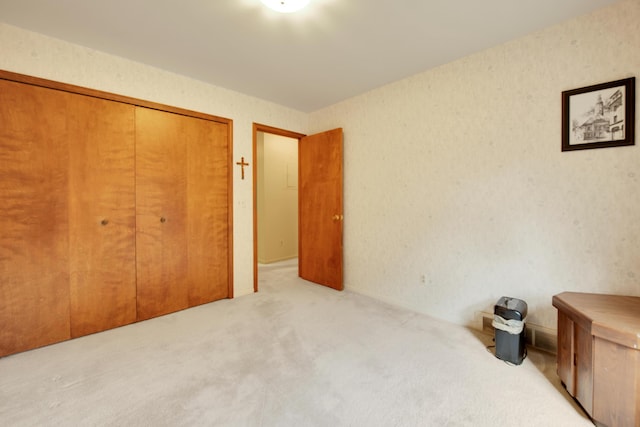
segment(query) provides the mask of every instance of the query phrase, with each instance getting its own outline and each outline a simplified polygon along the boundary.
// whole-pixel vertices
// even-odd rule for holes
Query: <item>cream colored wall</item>
[[[251,162],[253,121],[305,134],[343,126],[345,139],[345,287],[457,323],[471,323],[476,311],[490,310],[502,294],[527,300],[532,322],[555,328],[555,312],[550,303],[553,294],[566,290],[640,295],[640,189],[640,146],[560,153],[560,97],[561,91],[635,75],[640,69],[640,1],[626,0],[600,11],[378,89],[309,115],[158,69],[0,24],[0,68],[226,117],[234,120],[234,163],[243,156]],[[252,178],[250,168],[243,182],[234,168],[234,287],[236,296],[252,293]]]
[[[234,252],[234,294],[239,296],[253,292],[253,241],[252,180],[251,167],[245,168],[246,180],[240,180],[240,169],[234,164],[243,156],[252,164],[252,126],[254,122],[298,132],[306,132],[309,115],[252,97],[211,85],[138,63],[47,37],[0,23],[0,69],[58,81],[179,107],[233,119],[234,184],[233,188]]]
[[[298,140],[277,135],[260,133],[258,141],[258,153],[262,153],[258,169],[258,260],[262,263],[269,263],[297,257],[298,253],[298,191],[297,180]]]
[[[553,295],[563,291],[577,291],[640,295],[640,146],[561,152],[561,91],[638,75],[640,71],[640,1],[630,0],[386,86],[311,114],[311,132],[343,126],[345,154],[345,289],[356,291],[457,323],[472,324],[475,311],[490,311],[502,295],[524,299],[529,304],[530,322],[555,329],[556,313],[550,302]]]

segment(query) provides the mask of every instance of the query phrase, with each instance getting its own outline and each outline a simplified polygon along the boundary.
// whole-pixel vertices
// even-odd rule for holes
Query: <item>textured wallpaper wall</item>
[[[311,114],[311,132],[343,126],[345,138],[345,288],[462,324],[474,324],[475,312],[490,311],[502,295],[524,299],[529,304],[530,322],[555,329],[556,313],[550,302],[553,295],[564,290],[640,295],[640,146],[561,152],[561,91],[640,75],[640,1],[630,0],[378,89]]]
[[[566,290],[640,295],[640,146],[561,153],[560,148],[560,93],[565,90],[636,75],[640,72],[640,1],[626,0],[605,9],[386,86],[309,115],[151,67],[5,25],[0,23],[0,68],[199,111],[233,119],[234,160],[251,159],[252,123],[257,122],[305,134],[343,126],[345,138],[345,288],[462,324],[472,323],[476,311],[490,311],[499,297],[506,294],[529,302],[530,321],[555,329],[555,310],[551,305],[551,295]],[[251,172],[243,182],[236,167],[234,178],[234,285],[236,297],[252,292],[252,205]]]
[[[233,120],[233,143],[234,163],[244,156],[251,165],[245,169],[245,180],[241,180],[239,167],[234,166],[234,294],[238,296],[253,292],[253,225],[252,203],[252,124],[256,122],[297,132],[305,132],[309,115],[251,97],[128,60],[57,40],[0,23],[0,69],[58,81],[193,110],[228,118]]]

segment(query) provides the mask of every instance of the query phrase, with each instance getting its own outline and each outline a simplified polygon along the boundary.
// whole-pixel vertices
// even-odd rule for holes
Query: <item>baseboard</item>
[[[275,263],[290,260],[299,258],[297,254],[296,254],[294,255],[293,255],[277,258],[267,260],[258,258],[258,264],[262,264],[266,265]]]
[[[553,354],[557,354],[557,331],[538,325],[529,322],[525,322],[526,334],[526,342],[528,346]],[[493,313],[483,312],[475,312],[474,321],[472,325],[466,326],[479,330],[488,335],[495,336],[495,331],[492,325],[493,319]],[[370,297],[394,306],[412,310],[410,307],[404,306],[400,303],[387,297],[372,294],[351,286],[345,286],[345,289],[358,294]]]

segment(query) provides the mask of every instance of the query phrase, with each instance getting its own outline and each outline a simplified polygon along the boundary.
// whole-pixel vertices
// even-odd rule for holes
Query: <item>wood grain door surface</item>
[[[71,335],[76,337],[113,328],[134,322],[136,318],[135,231],[135,194],[134,157],[135,147],[134,106],[81,95],[72,95],[67,111],[70,150],[69,167],[69,212]]]
[[[0,356],[60,341],[70,338],[69,278],[69,241],[68,164],[69,158],[66,110],[69,100],[68,94],[33,86],[25,87],[18,83],[0,80],[0,326]]]
[[[191,142],[187,145],[187,229],[188,243],[187,250],[188,270],[187,274],[188,302],[190,307],[229,297],[229,235],[231,231],[229,225],[229,213],[228,188],[230,188],[228,155],[229,151],[228,140],[229,127],[225,124],[199,119],[192,119],[188,137]]]
[[[230,121],[170,107],[165,112],[159,104],[138,105],[130,99],[6,72],[0,72],[0,267],[0,357],[160,315],[231,296],[230,141]]]
[[[183,116],[140,107],[136,112],[136,187],[137,307],[138,321],[188,308],[188,297],[186,280],[187,268],[186,187],[187,173],[186,144],[182,136],[187,124]]]
[[[136,113],[137,281],[137,304],[138,320],[146,319],[223,298],[228,296],[228,167],[227,126],[209,121],[146,108],[138,108]]]
[[[301,138],[299,147],[299,274],[301,278],[339,290],[343,290],[343,129],[335,129],[329,131]]]

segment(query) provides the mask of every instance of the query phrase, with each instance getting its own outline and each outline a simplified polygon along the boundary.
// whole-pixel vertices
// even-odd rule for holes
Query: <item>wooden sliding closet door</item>
[[[230,146],[231,120],[17,74],[0,70],[0,357],[143,320],[231,296]]]
[[[66,111],[70,95],[63,92],[2,80],[0,81],[0,356],[38,347],[66,339],[70,337],[69,292],[68,150]]]
[[[136,108],[136,182],[137,300],[137,319],[142,320],[188,308],[187,275],[186,183],[187,177],[186,140],[183,136],[188,128],[188,119],[181,115],[144,108]]]
[[[76,337],[136,322],[135,232],[134,106],[81,95],[73,95],[67,109],[70,151],[69,165],[70,213],[70,268],[71,336]]]
[[[229,206],[228,202],[229,180],[229,166],[228,125],[207,120],[192,118],[190,122],[187,149],[187,209],[188,221],[187,225],[188,245],[188,283],[189,307],[229,297]]]
[[[136,108],[137,260],[138,319],[142,320],[223,298],[229,297],[229,228],[228,211],[229,165],[228,124],[199,118],[144,108]]]

